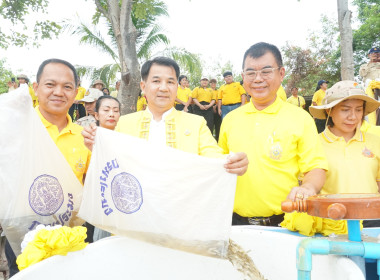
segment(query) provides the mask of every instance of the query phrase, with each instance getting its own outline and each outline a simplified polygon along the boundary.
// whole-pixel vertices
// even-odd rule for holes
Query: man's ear
[[[142,81],[140,83],[140,88],[143,93],[145,88],[145,83],[146,82]]]
[[[279,70],[279,71],[281,78],[281,82],[282,82],[285,76],[285,68],[283,67],[282,66]]]
[[[37,92],[38,87],[38,83],[37,82],[33,82],[33,90],[34,90],[36,97],[38,95]]]

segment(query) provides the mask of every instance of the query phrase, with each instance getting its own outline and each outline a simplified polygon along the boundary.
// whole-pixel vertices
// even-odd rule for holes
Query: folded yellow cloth
[[[52,230],[42,229],[37,232],[34,238],[25,248],[22,254],[18,255],[16,262],[20,271],[29,266],[54,255],[65,255],[69,252],[77,251],[86,247],[88,245],[84,241],[87,237],[86,233],[87,229],[81,226],[71,228],[65,226]]]
[[[332,220],[330,219],[311,216],[305,213],[292,212],[294,213],[286,213],[284,217],[284,221],[280,225],[285,228],[292,231],[298,231],[301,235],[312,236],[318,233],[327,236],[333,233],[336,234],[348,234],[347,222],[344,220]]]

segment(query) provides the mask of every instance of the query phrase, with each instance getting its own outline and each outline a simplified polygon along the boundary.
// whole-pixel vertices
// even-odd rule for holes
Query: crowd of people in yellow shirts
[[[347,233],[346,222],[313,217],[303,214],[284,214],[281,208],[281,202],[286,199],[298,201],[320,193],[378,193],[380,188],[380,127],[365,118],[372,113],[376,118],[380,102],[375,98],[380,88],[380,81],[370,81],[366,92],[362,86],[354,81],[341,81],[328,88],[325,79],[317,82],[317,91],[308,112],[304,110],[305,100],[298,94],[298,88],[291,88],[291,95],[288,99],[281,84],[285,76],[281,53],[276,46],[262,42],[250,46],[243,56],[242,83],[234,82],[231,71],[223,73],[225,84],[216,90],[216,79],[201,78],[200,85],[190,91],[186,75],[180,75],[179,65],[171,58],[161,57],[146,61],[141,69],[141,90],[145,94],[139,97],[137,106],[141,111],[120,117],[120,104],[114,91],[105,96],[102,91],[104,84],[99,80],[87,91],[81,90],[69,105],[75,113],[80,110],[74,106],[83,102],[86,112],[93,117],[84,120],[82,133],[85,146],[91,150],[96,132],[96,125],[101,126],[202,156],[215,157],[229,155],[225,167],[227,171],[238,175],[232,221],[232,225],[282,226],[306,235],[338,233]],[[78,80],[74,67],[67,62],[55,60],[42,63],[34,86],[39,100],[34,102],[43,122],[54,121],[48,118],[49,104],[45,101],[43,80],[52,67],[59,67],[75,85],[73,89],[78,88]],[[221,124],[219,133],[214,135],[218,142],[211,136],[213,132],[219,131],[215,126],[219,116]],[[69,108],[59,116],[71,123],[71,117],[66,117]],[[318,122],[323,123],[323,129],[318,136],[317,128]],[[379,48],[369,53],[375,53],[379,59],[373,63],[380,63]],[[365,226],[379,225],[376,221]],[[72,91],[66,95],[72,96]]]

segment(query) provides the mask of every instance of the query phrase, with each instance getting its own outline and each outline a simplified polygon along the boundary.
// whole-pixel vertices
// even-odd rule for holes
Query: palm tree
[[[163,16],[168,16],[166,4],[160,1],[153,3],[153,7],[146,15],[143,19],[136,16],[136,12],[141,12],[135,4],[132,14],[132,21],[138,31],[137,46],[137,56],[140,60],[140,64],[153,56],[164,55],[172,58],[177,61],[183,70],[188,73],[201,73],[202,67],[198,56],[189,52],[184,49],[174,48],[176,47],[166,48],[162,52],[152,53],[153,49],[161,45],[169,46],[170,42],[168,38],[163,32],[164,30],[157,22],[158,17]],[[90,45],[96,47],[102,52],[107,54],[113,59],[114,63],[105,65],[99,68],[91,66],[77,66],[78,74],[82,76],[89,76],[92,80],[101,79],[108,87],[112,82],[116,80],[117,73],[121,71],[120,62],[117,52],[117,47],[116,38],[111,25],[107,20],[107,35],[103,36],[99,30],[93,29],[80,21],[78,25],[66,24],[63,27],[72,34],[80,36],[80,43]],[[100,15],[94,17],[93,23],[98,24],[100,19]]]

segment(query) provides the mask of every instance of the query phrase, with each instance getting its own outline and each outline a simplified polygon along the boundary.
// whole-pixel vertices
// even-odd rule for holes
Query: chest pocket
[[[275,131],[268,135],[264,147],[264,152],[266,157],[272,161],[279,162],[285,162],[293,158],[297,155],[297,143],[295,135],[288,133],[289,132],[278,130],[280,131]]]
[[[88,154],[86,150],[77,148],[72,148],[72,149],[68,156],[69,157],[68,161],[73,171],[76,175],[79,181],[81,179],[83,175],[86,171],[86,167],[87,159]]]

